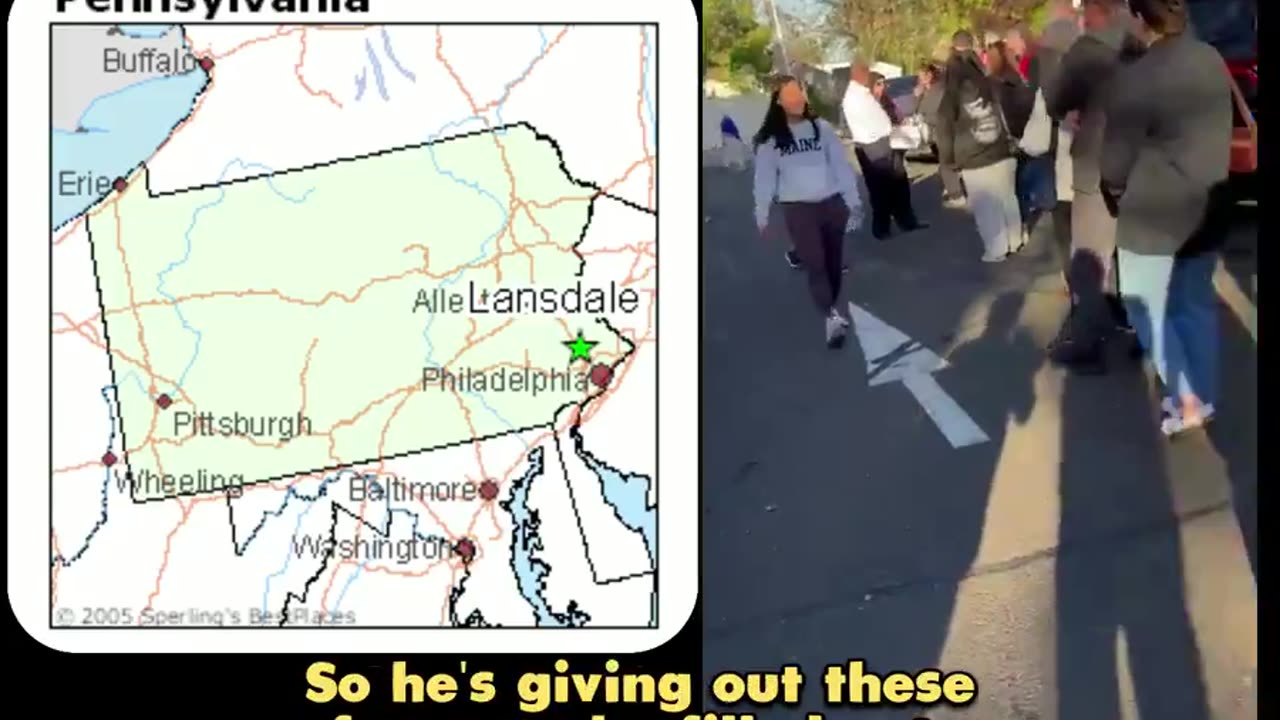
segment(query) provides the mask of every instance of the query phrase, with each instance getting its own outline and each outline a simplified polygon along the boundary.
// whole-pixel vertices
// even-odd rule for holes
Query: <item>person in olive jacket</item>
[[[1016,164],[1016,143],[1006,124],[999,97],[975,49],[972,34],[961,30],[953,36],[953,53],[945,71],[944,93],[939,107],[937,143],[940,163],[959,170],[966,191],[968,204],[984,246],[983,261],[995,263],[1020,250],[1026,242],[1015,190]]]

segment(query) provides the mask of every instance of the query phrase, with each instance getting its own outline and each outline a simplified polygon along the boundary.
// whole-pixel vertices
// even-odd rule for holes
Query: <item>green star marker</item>
[[[576,337],[573,341],[565,341],[563,344],[567,346],[572,352],[571,361],[580,358],[590,360],[590,351],[598,342],[585,340],[580,329]]]

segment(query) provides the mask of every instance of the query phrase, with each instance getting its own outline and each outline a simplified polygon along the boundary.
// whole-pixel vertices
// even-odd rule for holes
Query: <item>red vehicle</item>
[[[1257,66],[1257,15],[1256,0],[1190,0],[1187,5],[1193,28],[1199,38],[1212,45],[1221,53],[1234,81],[1233,93],[1234,135],[1232,140],[1231,169],[1233,183],[1242,197],[1256,198],[1255,178],[1258,162],[1257,109],[1258,89]]]

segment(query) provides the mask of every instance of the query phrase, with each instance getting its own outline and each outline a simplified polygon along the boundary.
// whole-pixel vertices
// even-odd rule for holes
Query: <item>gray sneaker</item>
[[[829,348],[837,349],[843,346],[847,331],[850,324],[848,320],[841,316],[838,311],[833,309],[825,321],[826,341]]]

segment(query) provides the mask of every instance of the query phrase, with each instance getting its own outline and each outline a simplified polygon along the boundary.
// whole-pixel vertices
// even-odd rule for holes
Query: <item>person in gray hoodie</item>
[[[843,236],[860,225],[863,213],[855,172],[835,129],[826,121],[815,116],[809,106],[803,86],[795,77],[784,76],[779,78],[761,127],[754,137],[755,155],[754,199],[756,224],[763,237],[768,223],[771,205],[776,200],[781,208],[785,223],[801,265],[808,275],[810,291],[816,306],[824,317],[827,346],[833,348],[841,347],[851,322],[839,310],[843,256]]]
[[[1073,187],[1071,258],[1067,274],[1068,283],[1075,302],[1065,334],[1050,350],[1050,360],[1073,370],[1093,374],[1106,371],[1102,344],[1113,336],[1115,329],[1126,324],[1117,292],[1114,271],[1116,244],[1116,223],[1103,200],[1099,168],[1107,114],[1108,92],[1120,65],[1140,54],[1144,48],[1133,32],[1134,20],[1127,12],[1125,0],[1083,0],[1084,33],[1064,55],[1052,81],[1044,89],[1047,111],[1055,119],[1075,126],[1071,148]]]

